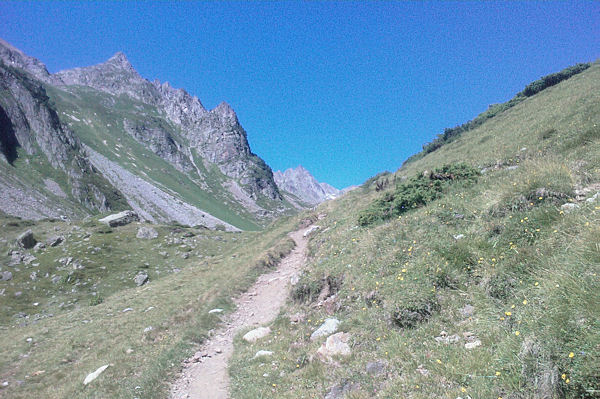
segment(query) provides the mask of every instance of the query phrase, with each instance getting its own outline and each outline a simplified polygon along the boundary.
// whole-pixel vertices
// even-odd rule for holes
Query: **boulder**
[[[33,235],[33,233],[31,230],[27,230],[18,236],[17,240],[17,244],[21,247],[25,249],[29,249],[33,248],[36,244],[37,242]]]
[[[146,273],[140,272],[134,277],[134,281],[137,286],[141,286],[145,284],[149,279],[148,275]]]
[[[150,227],[143,226],[139,228],[137,232],[136,237],[140,239],[154,239],[158,237],[158,233],[154,228]]]
[[[250,343],[253,343],[260,339],[265,337],[270,334],[271,330],[269,327],[259,327],[259,328],[252,330],[245,334],[242,338],[246,341]]]
[[[327,318],[324,322],[320,327],[311,334],[310,339],[313,340],[317,339],[321,337],[328,336],[336,332],[339,325],[340,321],[334,318]]]
[[[110,227],[114,227],[126,225],[135,221],[139,221],[139,216],[135,212],[128,210],[115,214],[113,214],[98,220],[101,222],[106,224]]]
[[[347,342],[351,336],[347,333],[339,332],[328,337],[326,341],[321,346],[317,351],[317,355],[321,361],[326,362],[333,362],[333,356],[343,356],[345,357],[351,355],[351,350]]]

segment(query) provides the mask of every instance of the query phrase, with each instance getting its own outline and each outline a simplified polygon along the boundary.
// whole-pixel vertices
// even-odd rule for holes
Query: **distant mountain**
[[[274,172],[274,178],[279,189],[290,193],[308,204],[315,205],[324,201],[335,198],[340,194],[340,190],[326,183],[320,183],[301,165],[294,169],[290,168],[283,172],[279,171]]]
[[[183,224],[215,226],[221,224],[231,229],[257,229],[279,214],[293,212],[294,206],[282,197],[269,166],[251,151],[246,134],[233,109],[225,102],[208,111],[197,98],[166,83],[151,82],[140,76],[123,53],[117,53],[104,63],[50,74],[45,65],[0,39],[0,117],[2,133],[0,143],[0,211],[25,218],[59,217],[75,218],[91,213],[133,208],[147,221],[166,222],[175,221]]]

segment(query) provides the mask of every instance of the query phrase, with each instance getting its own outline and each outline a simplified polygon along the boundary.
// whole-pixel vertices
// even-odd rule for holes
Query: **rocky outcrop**
[[[128,210],[117,213],[104,217],[106,218],[99,219],[99,221],[106,224],[111,227],[116,227],[126,225],[135,221],[139,221],[139,216],[135,212]]]
[[[246,133],[232,108],[226,102],[208,111],[197,98],[167,83],[151,82],[140,76],[123,53],[118,53],[105,62],[97,65],[49,74],[44,64],[0,40],[0,189],[0,210],[16,216],[30,218],[83,216],[90,211],[106,211],[133,208],[143,220],[210,226],[222,225],[231,230],[237,229],[208,214],[200,208],[214,199],[217,203],[230,205],[233,212],[253,223],[263,224],[266,220],[289,210],[274,181],[271,169],[250,149]],[[40,171],[38,157],[45,158],[59,173]],[[22,173],[14,173],[10,168],[22,153],[27,154],[26,165],[19,163]],[[39,184],[28,185],[24,176],[35,170],[40,174]],[[97,137],[95,141],[86,142],[90,147],[82,146],[77,135],[89,141],[89,130]],[[15,200],[31,197],[26,206]],[[168,165],[158,162],[154,155],[163,159]],[[220,215],[228,215],[227,211],[219,209]]]
[[[315,205],[324,201],[334,198],[339,195],[340,191],[326,183],[320,183],[301,165],[294,169],[290,168],[283,172],[277,170],[274,174],[274,178],[276,183],[280,189],[289,192],[308,204]]]
[[[111,191],[106,181],[93,170],[84,153],[78,140],[66,125],[62,124],[46,93],[44,86],[38,81],[19,69],[6,65],[6,59],[0,59],[0,122],[0,150],[2,160],[11,164],[17,159],[17,148],[21,148],[29,155],[39,155],[46,158],[52,167],[66,174],[72,196],[87,208],[106,212],[111,206],[106,198],[107,191]],[[5,50],[2,54],[6,56],[6,48],[0,44],[0,48]]]
[[[185,155],[180,145],[171,134],[170,130],[160,118],[149,117],[143,120],[132,121],[128,120],[123,121],[124,130],[147,148],[157,155],[173,165],[179,170],[183,172],[189,172],[195,168],[189,158]]]
[[[38,60],[25,54],[21,51],[0,38],[0,59],[8,66],[23,69],[31,74],[41,81],[52,84],[61,84],[60,78],[56,76],[50,75],[45,65]]]
[[[188,161],[184,161],[182,151],[176,148],[174,139],[165,134],[165,129],[156,126],[156,119],[153,126],[132,126],[132,123],[126,124],[125,129],[139,141],[147,145],[154,152],[179,168],[187,171],[193,162],[191,150],[195,150],[200,157],[218,166],[222,173],[237,180],[253,199],[257,199],[261,194],[272,200],[281,200],[282,198],[274,181],[271,169],[257,156],[251,152],[247,139],[247,134],[240,124],[234,111],[229,105],[224,102],[208,112],[197,98],[189,95],[185,90],[172,88],[168,83],[151,82],[141,77],[132,66],[123,53],[117,53],[107,61],[97,65],[58,72],[56,76],[66,85],[83,85],[115,95],[127,95],[133,98],[156,107],[164,113],[168,120],[178,126],[184,139],[188,142],[190,150],[186,155]]]

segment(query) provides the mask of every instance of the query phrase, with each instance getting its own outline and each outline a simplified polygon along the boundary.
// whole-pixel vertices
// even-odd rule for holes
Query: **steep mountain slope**
[[[278,338],[252,345],[239,340],[230,372],[233,382],[233,398],[271,397],[276,398],[324,397],[383,398],[595,398],[600,390],[600,253],[598,249],[600,214],[600,64],[595,63],[588,69],[530,97],[391,174],[380,175],[347,195],[319,206],[309,219],[326,214],[311,237],[313,260],[292,293],[293,299],[278,320],[269,325]],[[328,319],[336,318],[340,323],[320,337],[311,336]],[[258,349],[274,352],[267,362],[249,361]],[[338,324],[329,319],[328,327]]]
[[[296,169],[290,168],[283,172],[279,171],[274,172],[274,179],[279,189],[289,192],[308,204],[315,205],[329,199],[333,199],[340,194],[339,190],[326,183],[319,183],[310,173],[310,172],[300,165]]]
[[[50,74],[41,62],[25,55],[5,42],[0,42],[0,55],[3,70],[17,75],[30,84],[21,87],[18,96],[42,97],[46,108],[53,116],[55,125],[67,132],[58,131],[45,134],[46,139],[56,140],[63,136],[73,145],[71,151],[78,154],[80,162],[93,163],[93,177],[109,192],[114,204],[107,200],[100,206],[89,201],[95,196],[102,201],[100,188],[83,198],[78,185],[76,195],[63,198],[64,215],[70,217],[96,211],[107,211],[132,206],[149,221],[166,222],[174,221],[190,225],[199,224],[214,227],[220,224],[228,228],[256,229],[278,215],[293,212],[295,208],[281,197],[270,168],[250,150],[246,134],[230,106],[224,103],[209,111],[204,108],[200,101],[183,90],[172,88],[168,83],[150,82],[140,76],[121,52],[102,64]],[[35,217],[56,216],[54,201],[42,184],[25,184],[16,177],[34,175],[28,163],[13,162],[18,156],[12,134],[3,134],[1,145],[5,160],[14,163],[10,169],[5,163],[0,166],[8,169],[3,184],[8,191],[19,193],[19,198],[26,199],[25,191],[31,190],[37,200],[29,204],[25,203],[22,208],[37,209]],[[14,112],[7,114],[6,109],[15,109],[6,88],[2,95],[4,126],[20,126],[24,124]],[[17,212],[11,202],[16,194],[1,201],[0,210],[27,218],[28,212]],[[39,137],[37,114],[29,113],[29,130]],[[24,134],[20,133],[18,145],[31,155],[33,150]],[[52,159],[54,147],[41,145],[41,153]],[[61,185],[62,192],[71,192],[72,178]],[[42,182],[54,171],[40,168]],[[164,202],[166,198],[175,199],[167,208]],[[87,146],[85,152],[79,141]],[[59,165],[51,161],[55,170]]]

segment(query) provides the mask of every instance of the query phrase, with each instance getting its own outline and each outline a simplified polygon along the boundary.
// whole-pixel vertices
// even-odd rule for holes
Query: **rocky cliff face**
[[[226,102],[208,111],[197,98],[166,83],[151,82],[141,77],[122,53],[118,53],[105,62],[97,65],[49,74],[44,64],[0,40],[0,174],[0,185],[6,195],[0,195],[0,202],[14,202],[16,198],[31,198],[31,204],[0,206],[0,210],[17,216],[37,218],[64,215],[71,217],[86,215],[86,210],[106,211],[124,207],[138,207],[146,220],[161,222],[177,221],[184,224],[213,226],[222,225],[253,230],[279,214],[291,211],[291,205],[283,200],[270,169],[261,158],[251,152],[246,133],[232,108]],[[19,161],[19,154],[47,159],[48,168],[35,160],[24,163]],[[70,197],[54,194],[70,192]],[[21,212],[27,205],[32,212]]]
[[[181,154],[175,154],[171,149],[158,153],[169,155],[165,159],[169,161],[176,159],[178,167],[184,167],[181,161],[183,157],[191,158],[191,149],[195,149],[202,158],[218,166],[222,173],[240,181],[242,186],[252,198],[258,199],[261,194],[272,200],[282,200],[274,181],[270,168],[258,157],[251,152],[247,139],[247,134],[240,124],[234,111],[228,104],[222,103],[211,111],[207,111],[198,99],[190,95],[184,90],[174,88],[167,83],[151,82],[141,77],[133,67],[123,53],[117,53],[106,62],[93,66],[63,71],[53,75],[66,85],[82,85],[106,92],[116,96],[127,95],[142,102],[155,106],[162,111],[169,121],[178,126],[189,146],[187,149],[177,149]],[[152,137],[153,133],[163,134],[157,129],[147,129],[144,135],[149,136],[146,142],[165,141],[159,137]]]
[[[108,183],[95,171],[87,160],[78,140],[68,128],[61,123],[47,96],[44,88],[40,83],[23,73],[19,69],[7,66],[2,59],[0,63],[0,90],[3,94],[0,98],[0,116],[1,154],[3,161],[11,164],[18,158],[18,148],[22,148],[28,155],[40,155],[45,157],[52,167],[66,174],[72,195],[88,208],[107,212],[111,207],[106,197]],[[38,72],[45,69],[44,64],[33,64]],[[23,65],[17,60],[14,64]]]
[[[277,170],[274,174],[274,178],[279,188],[292,194],[309,204],[315,205],[329,199],[335,198],[341,191],[326,183],[319,183],[302,165],[294,169],[290,168],[283,172]]]

